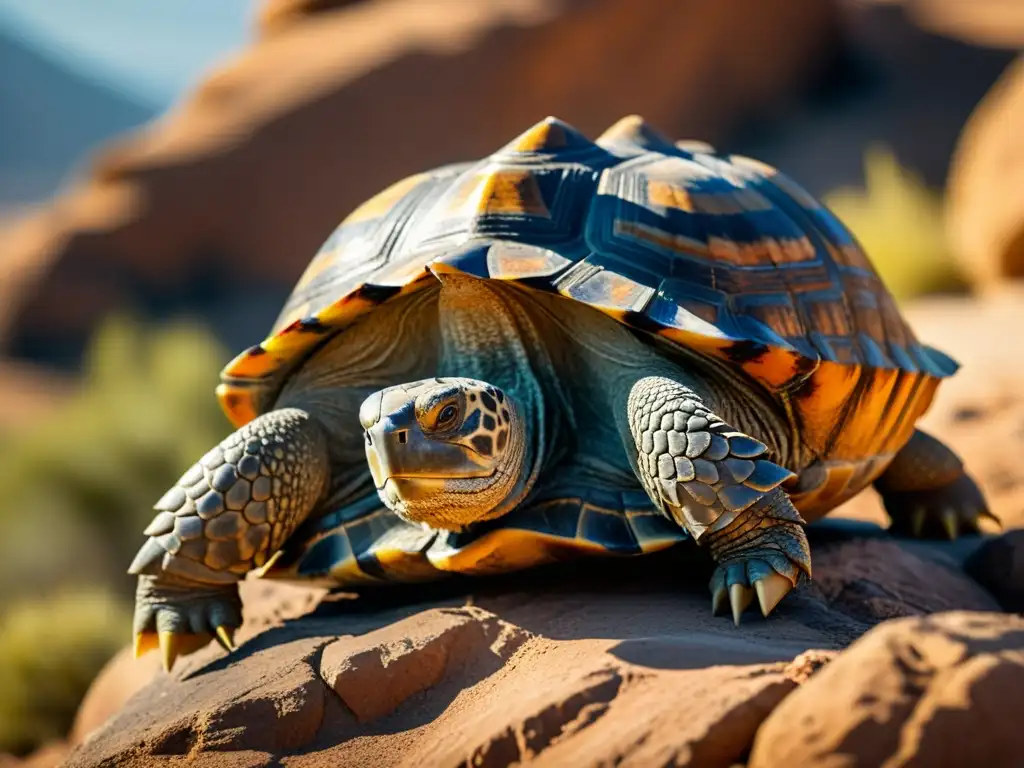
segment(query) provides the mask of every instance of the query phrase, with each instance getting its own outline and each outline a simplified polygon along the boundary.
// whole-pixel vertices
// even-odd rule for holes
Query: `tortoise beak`
[[[415,431],[418,439],[417,443],[422,445],[425,439],[414,418],[412,404],[376,420],[365,431],[366,454],[370,470],[376,487],[381,490],[389,478],[415,472],[416,466],[423,466],[415,449],[408,450],[410,432]]]
[[[366,432],[366,454],[371,473],[377,488],[381,490],[389,479],[442,480],[449,478],[487,476],[493,473],[491,469],[482,469],[467,458],[468,451],[465,446],[429,439],[422,431],[412,414],[410,406],[408,417],[403,411],[383,417]],[[403,487],[411,484],[401,483]]]
[[[488,466],[483,467],[469,456],[470,450],[464,445],[430,437],[424,433],[415,415],[415,391],[405,388],[397,387],[369,396],[360,409],[360,419],[365,431],[365,448],[369,467],[376,487],[381,491],[391,479],[390,489],[406,498],[407,493],[435,491],[448,479],[491,476],[494,470]]]

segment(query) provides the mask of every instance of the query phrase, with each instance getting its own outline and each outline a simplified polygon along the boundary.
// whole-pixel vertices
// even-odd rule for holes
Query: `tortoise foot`
[[[739,626],[743,612],[753,603],[755,595],[762,613],[767,618],[784,596],[792,590],[795,584],[790,578],[779,573],[766,561],[755,557],[718,566],[711,580],[710,587],[712,594],[712,615],[720,615],[728,603],[735,624]]]
[[[139,579],[136,601],[134,627],[135,637],[134,648],[136,657],[159,647],[165,671],[170,672],[176,659],[200,649],[214,639],[229,652],[234,650],[233,633],[241,623],[241,603],[237,584],[213,587],[200,587],[194,584],[184,585],[151,576],[144,576]]]
[[[756,505],[722,529],[708,534],[710,549],[718,564],[709,584],[712,593],[713,613],[717,615],[729,603],[734,623],[739,625],[743,613],[753,601],[755,594],[763,616],[767,617],[777,605],[796,585],[802,572],[809,577],[811,572],[810,551],[801,519],[784,491],[776,489],[763,503]]]
[[[885,506],[892,520],[891,530],[895,533],[920,538],[946,538],[953,540],[964,534],[977,534],[981,532],[981,520],[986,517],[1001,528],[1001,522],[989,509],[982,493],[975,482],[966,474],[961,474],[956,480],[942,487],[924,490],[889,492],[883,495]]]

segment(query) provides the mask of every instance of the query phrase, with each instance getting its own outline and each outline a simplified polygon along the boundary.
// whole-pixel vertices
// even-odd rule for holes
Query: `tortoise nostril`
[[[408,435],[408,430],[401,430],[396,433],[398,443],[403,444],[407,443]]]
[[[369,431],[365,431],[367,432],[364,432],[366,444],[368,445],[372,445],[373,444],[372,437]]]

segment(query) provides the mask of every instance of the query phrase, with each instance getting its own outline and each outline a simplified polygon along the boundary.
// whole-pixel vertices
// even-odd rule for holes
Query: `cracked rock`
[[[342,637],[325,648],[320,665],[320,675],[361,722],[369,722],[389,714],[409,698],[437,684],[449,673],[487,656],[492,665],[499,666],[529,637],[529,633],[500,620],[483,609],[467,608],[430,610],[365,635]]]

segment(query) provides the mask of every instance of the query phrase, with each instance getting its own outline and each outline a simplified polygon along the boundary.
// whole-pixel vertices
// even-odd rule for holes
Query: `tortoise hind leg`
[[[965,471],[963,464],[953,451],[937,439],[917,429],[910,440],[898,453],[887,469],[873,484],[882,497],[894,531],[919,537],[941,535],[954,539],[962,533],[978,533],[981,518],[985,517],[1000,522],[989,510],[983,494],[975,482]]]

